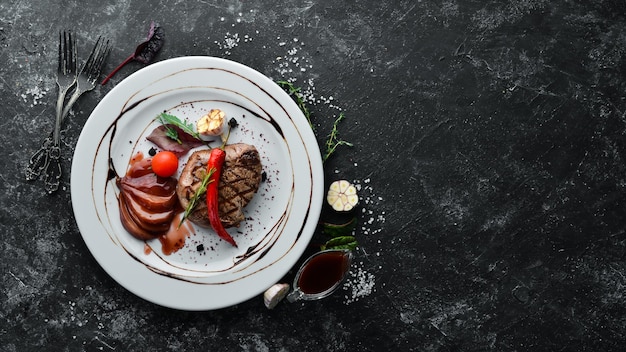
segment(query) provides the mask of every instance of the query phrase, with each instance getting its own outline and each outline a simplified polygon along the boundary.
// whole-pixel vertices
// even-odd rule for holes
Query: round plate
[[[121,285],[140,297],[163,306],[184,310],[208,310],[231,306],[256,296],[281,279],[300,257],[311,239],[319,218],[323,197],[323,168],[318,144],[308,122],[294,102],[276,83],[253,69],[228,60],[209,57],[183,57],[155,63],[133,74],[110,91],[96,107],[83,128],[75,150],[71,173],[71,192],[74,214],[82,236],[92,254],[105,271]],[[183,248],[174,253],[165,254],[158,239],[145,242],[136,239],[125,230],[120,220],[118,204],[119,191],[114,180],[124,175],[133,156],[140,152],[147,156],[150,149],[155,146],[145,138],[159,123],[156,118],[163,111],[194,125],[196,120],[213,108],[221,109],[230,118],[235,118],[239,124],[231,133],[228,143],[246,143],[254,145],[260,153],[265,177],[252,201],[244,209],[245,219],[238,228],[227,229],[239,245],[234,247],[219,239],[212,230],[194,227]],[[181,161],[181,170],[185,161],[185,156]]]

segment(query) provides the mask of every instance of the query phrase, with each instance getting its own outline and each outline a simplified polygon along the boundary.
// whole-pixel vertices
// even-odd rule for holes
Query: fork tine
[[[63,65],[62,72],[63,74],[67,74],[67,62],[69,57],[68,52],[68,39],[67,32],[63,31]]]
[[[90,81],[97,79],[101,72],[102,66],[107,55],[110,49],[109,42],[108,40],[104,41],[100,36],[94,49],[94,55],[89,62],[87,73]]]
[[[75,67],[76,47],[71,32],[64,31],[59,33],[59,55],[58,72],[64,74],[70,74],[76,70],[72,68]]]
[[[58,66],[57,70],[58,72],[62,72],[64,65],[63,63],[64,45],[63,46],[64,37],[61,31],[59,31],[59,35],[58,52]]]
[[[64,62],[63,72],[64,74],[68,74],[69,62],[70,59],[71,61],[71,39],[68,34],[68,33],[64,31],[64,58],[63,62]]]
[[[68,33],[67,31],[68,41],[68,54],[67,56],[68,60],[66,63],[66,69],[67,73],[71,73],[76,72],[76,63],[77,53],[76,42],[75,37],[72,36],[72,32],[70,30]]]
[[[88,73],[91,68],[92,64],[93,66],[93,61],[96,54],[99,49],[100,44],[101,40],[101,37],[98,37],[97,41],[89,55],[87,60],[84,65],[81,71],[85,73]]]
[[[96,68],[98,60],[102,54],[102,48],[104,39],[101,37],[99,37],[96,46],[94,53],[93,59],[90,63],[88,74],[91,76]]]
[[[110,44],[109,40],[107,40],[104,45],[94,68],[94,75],[93,79],[97,79],[98,77],[101,73],[104,62],[109,53],[110,49]]]

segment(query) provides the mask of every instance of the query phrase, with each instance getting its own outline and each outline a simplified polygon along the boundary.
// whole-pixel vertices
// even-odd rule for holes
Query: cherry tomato
[[[154,173],[159,176],[164,177],[169,177],[175,174],[178,168],[178,160],[177,156],[173,153],[168,151],[159,151],[152,159],[151,165]]]

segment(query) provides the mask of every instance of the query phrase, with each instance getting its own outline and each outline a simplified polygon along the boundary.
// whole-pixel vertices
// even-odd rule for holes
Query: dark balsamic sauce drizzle
[[[288,220],[289,205],[294,201],[293,197],[295,185],[292,181],[291,197],[287,206],[276,223],[262,238],[266,239],[268,234],[273,234],[269,241],[263,240],[248,247],[244,254],[236,256],[232,266],[221,271],[228,271],[240,265],[248,259],[256,255],[256,259],[236,271],[241,271],[259,261],[267,255],[282,233],[280,230],[281,224]],[[121,246],[128,255],[154,273],[174,279],[196,284],[210,285],[225,284],[246,278],[268,268],[283,258],[296,244],[302,235],[311,211],[310,203],[313,197],[312,191],[314,187],[311,187],[308,206],[300,228],[297,233],[294,240],[288,250],[272,262],[250,273],[232,280],[209,283],[194,281],[193,278],[167,272],[144,262],[122,244]],[[141,99],[129,105],[130,101],[142,91],[139,91],[132,95],[126,102],[120,113],[103,134],[96,150],[99,150],[106,139],[106,135],[111,131],[108,143],[107,157],[109,168],[105,185],[121,175],[115,168],[112,156],[112,146],[117,130],[117,123],[128,113],[139,106],[162,94],[176,90],[195,88],[211,88],[221,90],[226,89],[215,87],[195,87],[189,86],[161,92]],[[268,112],[252,100],[235,91],[225,90],[238,95],[251,102],[264,112],[267,118],[239,104],[229,101],[211,100],[231,104],[245,110],[249,114],[257,118],[262,119],[269,123],[284,140],[285,138],[283,130],[276,120],[272,118]],[[293,118],[281,103],[265,89],[249,79],[233,71],[217,68],[195,68],[176,72],[162,79],[187,71],[196,70],[220,70],[240,77],[255,86],[276,103],[293,123]],[[309,165],[309,171],[310,183],[314,182],[313,178],[311,160],[308,149],[305,148]],[[197,271],[186,268],[179,268],[168,261],[168,265],[191,272],[198,272],[203,273],[207,271]],[[118,216],[118,208],[114,209],[115,214],[111,214],[105,204],[107,216]],[[152,252],[165,262],[167,261],[156,252]],[[192,104],[199,101],[189,101],[181,104]],[[104,190],[106,199],[107,186]],[[294,180],[293,170],[290,171]]]

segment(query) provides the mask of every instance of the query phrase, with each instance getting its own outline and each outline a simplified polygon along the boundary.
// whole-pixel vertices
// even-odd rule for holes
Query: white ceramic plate
[[[300,257],[311,239],[320,215],[323,197],[323,171],[319,147],[310,126],[294,102],[276,83],[253,69],[228,60],[208,57],[183,57],[155,63],[137,72],[112,89],[96,107],[86,123],[77,143],[71,171],[71,197],[76,220],[84,241],[97,261],[118,283],[140,297],[163,306],[184,310],[210,310],[234,305],[256,296],[281,279]],[[239,126],[231,132],[229,143],[242,142],[255,145],[260,154],[266,179],[251,202],[245,209],[246,220],[238,228],[228,230],[238,243],[236,248],[219,239],[211,230],[194,227],[195,233],[190,236],[181,250],[169,255],[163,253],[159,240],[141,241],[131,236],[121,225],[117,198],[119,194],[114,175],[123,176],[133,155],[141,151],[146,157],[153,144],[144,139],[159,124],[155,119],[158,114],[165,111],[193,123],[211,108],[218,108],[237,120]]]

